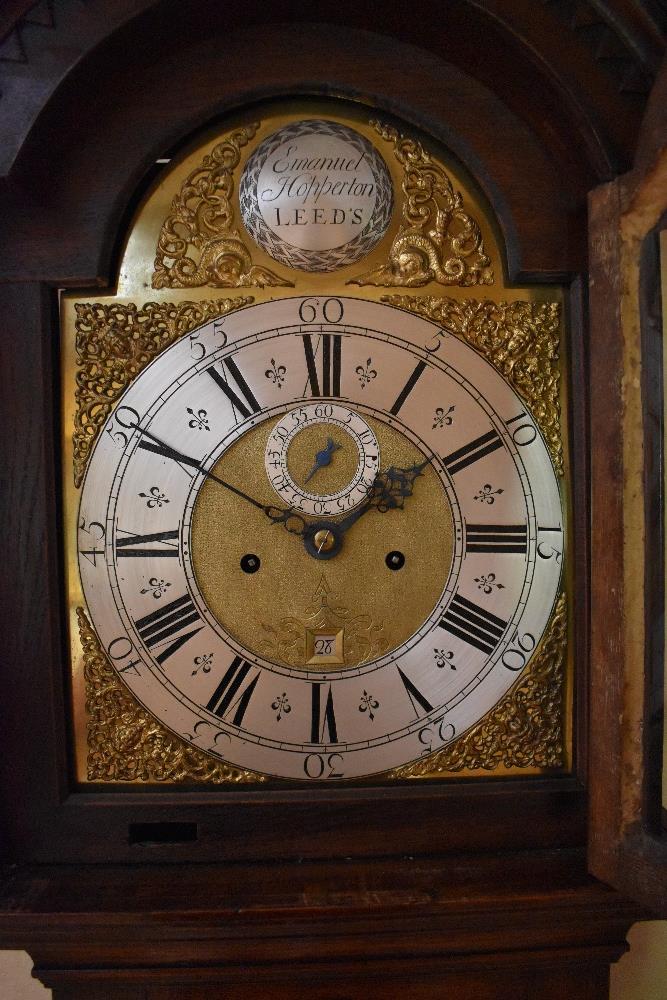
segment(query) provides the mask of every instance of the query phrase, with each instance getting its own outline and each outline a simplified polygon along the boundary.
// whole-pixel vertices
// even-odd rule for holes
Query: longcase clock
[[[579,117],[550,90],[524,86],[525,108],[507,80],[536,80],[533,60],[517,60],[492,16],[451,5],[450,59],[419,57],[407,42],[346,27],[254,24],[255,13],[188,12],[163,3],[165,22],[139,17],[79,66],[40,118],[15,168],[9,227],[18,248],[1,291],[7,325],[6,459],[15,487],[7,515],[9,672],[4,697],[2,773],[7,859],[0,911],[2,943],[27,949],[56,1000],[200,1000],[213,995],[330,1000],[361,996],[602,998],[638,906],[609,885],[656,905],[655,855],[661,837],[645,823],[641,750],[623,758],[613,720],[621,709],[639,724],[639,697],[629,680],[621,699],[619,677],[637,678],[643,620],[657,663],[660,591],[636,517],[638,481],[646,523],[660,523],[660,481],[644,473],[642,407],[647,424],[662,403],[655,385],[623,380],[652,336],[628,334],[606,247],[613,217],[631,256],[637,236],[625,210],[643,183],[638,173],[611,210],[607,188],[591,202],[597,287],[587,327],[585,192],[606,175],[592,125],[579,145],[564,142]],[[475,37],[480,41],[503,98],[469,75]],[[72,133],[56,159],[51,142],[64,128]],[[620,783],[622,757],[635,784]]]

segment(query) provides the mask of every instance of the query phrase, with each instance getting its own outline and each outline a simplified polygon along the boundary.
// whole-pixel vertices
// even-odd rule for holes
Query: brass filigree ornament
[[[560,412],[560,382],[559,359],[561,306],[556,302],[542,303],[522,300],[508,302],[428,296],[389,295],[381,297],[383,302],[401,308],[438,323],[443,329],[442,338],[449,333],[462,338],[484,356],[518,393],[528,406],[545,439],[556,471],[560,477],[564,475]]]
[[[480,723],[445,748],[417,762],[391,771],[393,778],[420,778],[465,770],[491,770],[501,767],[537,767],[547,769],[560,768],[564,765],[563,744],[564,681],[567,643],[567,608],[565,594],[560,594],[550,622],[536,653],[516,684]]]
[[[207,321],[221,317],[252,302],[252,297],[241,297],[234,299],[220,299],[197,302],[129,304],[76,303],[76,361],[77,365],[73,443],[74,482],[78,488],[81,484],[89,456],[99,433],[120,396],[145,367],[173,342]]]
[[[403,168],[403,221],[392,243],[386,262],[350,280],[347,284],[416,287],[433,282],[443,285],[473,286],[494,284],[494,277],[490,259],[486,252],[478,223],[464,210],[462,196],[454,187],[443,167],[429,155],[418,141],[405,138],[393,127],[372,120],[372,125],[380,137],[393,145],[395,157]]]
[[[230,288],[276,286],[293,287],[293,282],[262,266],[253,265],[250,253],[235,224],[232,198],[234,191],[234,172],[240,161],[240,151],[256,134],[260,124],[253,123],[232,133],[219,142],[183,182],[180,192],[172,201],[170,213],[164,222],[159,235],[152,279],[152,288],[226,287]]]
[[[125,688],[110,665],[83,609],[79,607],[76,611],[84,662],[84,675],[86,687],[86,709],[89,715],[87,740],[88,744],[87,777],[90,782],[181,782],[243,784],[265,782],[267,777],[250,771],[238,769],[200,750],[168,730],[143,709]]]
[[[302,617],[285,617],[275,627],[262,622],[262,627],[269,637],[260,646],[261,653],[269,659],[294,667],[304,667],[312,661],[312,651],[309,647],[309,640],[319,634],[342,633],[342,666],[361,665],[381,655],[386,649],[382,625],[373,623],[369,615],[358,614],[330,599],[331,591],[323,575],[310,603],[305,609]]]

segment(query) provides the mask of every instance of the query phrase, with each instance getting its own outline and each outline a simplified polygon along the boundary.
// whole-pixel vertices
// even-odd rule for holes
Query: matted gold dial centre
[[[325,563],[310,556],[301,539],[268,520],[262,511],[250,509],[247,503],[207,478],[194,503],[190,535],[191,557],[196,583],[208,608],[228,635],[250,652],[280,664],[303,669],[337,670],[362,665],[403,645],[424,624],[441,597],[451,569],[453,549],[453,516],[447,493],[436,471],[428,463],[416,479],[403,509],[367,510],[345,533],[342,549]],[[276,423],[255,426],[227,449],[211,470],[216,476],[241,486],[261,502],[275,504],[275,492],[265,472],[264,455]],[[406,468],[424,463],[424,454],[399,431],[369,416],[365,421],[382,451],[382,468]],[[240,563],[249,552],[260,561],[257,572],[244,572]],[[391,569],[387,558],[398,551],[405,557],[399,572]],[[324,548],[328,542],[326,525],[314,534]],[[316,525],[319,518],[304,516],[305,521]],[[340,523],[348,514],[327,520]]]

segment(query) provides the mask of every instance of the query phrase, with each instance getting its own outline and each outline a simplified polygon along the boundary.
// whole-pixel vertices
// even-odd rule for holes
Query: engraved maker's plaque
[[[330,271],[350,264],[367,255],[385,234],[392,212],[392,189],[390,175],[382,158],[368,140],[351,128],[326,120],[305,120],[280,129],[265,140],[249,159],[241,179],[239,197],[244,224],[255,241],[276,260],[291,267],[309,271]]]

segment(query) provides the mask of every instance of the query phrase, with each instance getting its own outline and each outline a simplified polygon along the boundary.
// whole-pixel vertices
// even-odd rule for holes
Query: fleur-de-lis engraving
[[[363,365],[357,366],[355,370],[359,378],[362,389],[373,379],[377,378],[377,371],[371,367],[372,359],[369,357],[366,362],[365,368]]]
[[[268,368],[265,372],[265,377],[270,380],[280,389],[285,381],[285,377],[287,370],[286,366],[282,365],[276,365],[276,361],[271,357],[271,368]]]
[[[453,662],[454,655],[453,651],[446,651],[442,649],[434,648],[434,656],[437,668],[441,669],[448,665],[451,670],[456,671],[457,667]]]
[[[455,405],[450,405],[446,411],[441,407],[436,408],[433,418],[433,424],[432,429],[439,427],[450,426],[453,422],[453,418],[451,415],[455,409]]]
[[[487,595],[492,593],[493,589],[506,589],[502,583],[496,582],[496,574],[492,572],[485,575],[482,575],[475,579],[479,589],[483,591]]]
[[[363,713],[368,712],[368,716],[371,722],[375,719],[374,710],[379,709],[379,702],[371,694],[364,690],[359,707],[359,711]]]
[[[277,712],[276,719],[279,722],[283,716],[289,714],[291,711],[291,706],[285,691],[282,694],[278,695],[271,705],[272,709]]]
[[[204,673],[208,673],[210,672],[213,660],[213,653],[209,653],[196,656],[193,661],[193,664],[195,668],[192,672],[191,676],[194,676],[198,674],[200,670]]]
[[[152,486],[148,493],[140,492],[139,497],[146,499],[147,507],[151,509],[157,507],[159,508],[170,502],[164,493],[163,494],[158,486]]]
[[[156,577],[151,577],[148,582],[148,587],[141,589],[140,593],[142,594],[152,593],[152,595],[155,599],[159,599],[172,584]]]
[[[189,407],[186,407],[186,411],[190,414],[192,419],[189,420],[189,427],[194,429],[210,431],[207,416],[207,411],[204,409],[200,409],[196,411]]]
[[[474,496],[474,500],[492,505],[495,501],[496,496],[500,495],[505,491],[501,488],[493,490],[492,485],[487,483],[483,485],[478,493]]]

